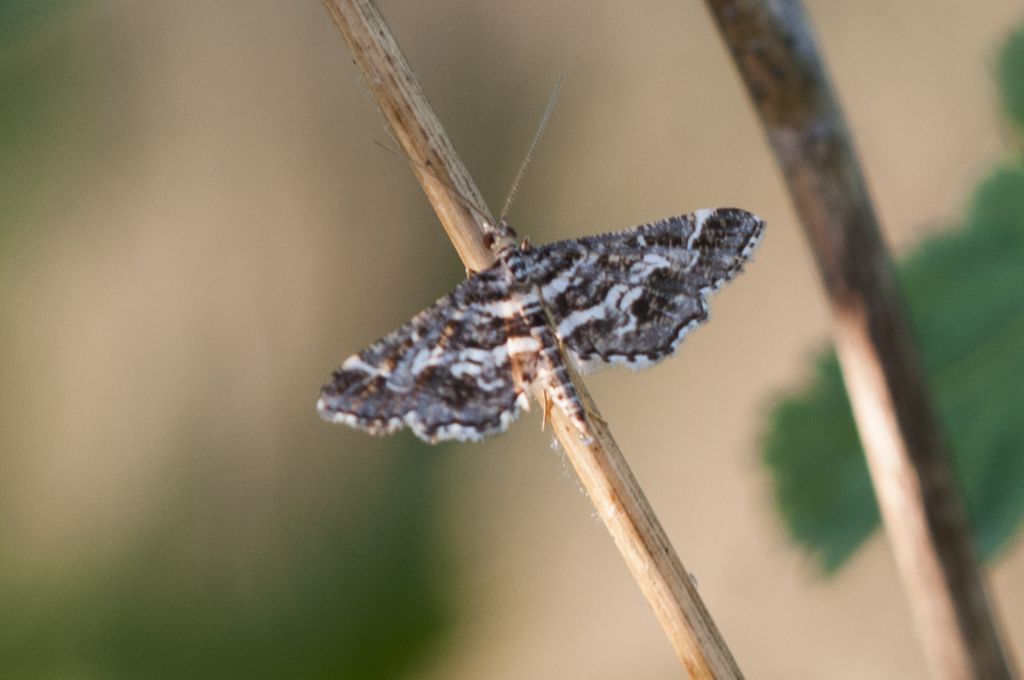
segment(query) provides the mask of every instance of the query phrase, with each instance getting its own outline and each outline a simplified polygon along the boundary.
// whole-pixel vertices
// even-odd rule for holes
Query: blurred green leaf
[[[1012,540],[1024,513],[1024,415],[1024,158],[995,170],[974,192],[963,227],[924,243],[897,270],[938,414],[943,425],[979,551],[989,560]],[[777,506],[792,537],[816,559],[826,573],[838,569],[878,526],[879,513],[836,357],[831,349],[819,356],[809,387],[780,399],[773,409],[763,441],[763,458],[772,475]],[[1024,25],[1010,35],[1001,52],[998,68],[1000,91],[1006,109],[1018,124],[1024,125]]]
[[[1024,128],[1024,25],[1010,35],[1004,45],[999,56],[997,67],[997,79],[1001,97],[1005,111],[1017,126]]]
[[[964,228],[926,242],[898,270],[937,410],[943,423],[979,549],[989,559],[1010,541],[1024,516],[1024,386],[1024,169],[1018,165],[999,168],[976,190]],[[811,386],[775,405],[764,441],[764,458],[773,476],[777,503],[792,536],[818,560],[826,572],[837,569],[863,542],[878,524],[878,511],[835,356],[830,350],[819,359]]]
[[[776,503],[793,538],[816,558],[827,573],[837,569],[876,528],[879,517],[870,480],[835,355],[829,350],[818,359],[815,376],[810,386],[799,394],[781,399],[772,410],[770,427],[763,440],[764,460],[773,476]]]

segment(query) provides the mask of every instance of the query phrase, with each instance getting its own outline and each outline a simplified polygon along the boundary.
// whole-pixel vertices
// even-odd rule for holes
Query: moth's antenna
[[[402,155],[397,151],[391,147],[386,144],[375,138],[373,142],[375,145],[389,153],[396,158],[402,159]]]
[[[500,215],[499,224],[504,222],[528,165],[544,131],[554,109],[564,76],[560,75],[550,95],[545,111],[525,157],[518,170]]]

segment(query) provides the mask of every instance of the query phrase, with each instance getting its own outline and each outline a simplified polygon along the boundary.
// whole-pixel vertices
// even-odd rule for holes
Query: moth
[[[529,406],[529,393],[534,386],[544,387],[549,399],[583,429],[583,406],[568,376],[563,355],[585,370],[612,363],[640,370],[673,354],[689,331],[708,319],[708,296],[740,271],[763,236],[765,222],[752,213],[734,207],[701,210],[616,232],[525,248],[501,248],[492,267],[472,274],[455,289],[396,330],[344,361],[323,387],[316,407],[323,418],[377,435],[388,434],[406,426],[424,441],[477,440],[502,432]],[[502,222],[503,236],[512,234]]]

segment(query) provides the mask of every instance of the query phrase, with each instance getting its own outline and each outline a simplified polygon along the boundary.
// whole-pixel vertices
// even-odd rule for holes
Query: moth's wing
[[[738,273],[763,235],[764,221],[750,213],[739,209],[723,208],[704,210],[618,232],[551,244],[532,252],[534,279],[553,314],[559,338],[585,369],[597,367],[603,363],[624,364],[637,369],[648,366],[672,355],[688,331],[708,318],[707,296]]]
[[[418,437],[430,442],[449,439],[475,440],[504,431],[528,403],[524,384],[518,384],[510,363],[508,339],[522,321],[505,276],[496,268],[476,274],[400,328],[344,361],[321,391],[317,408],[324,419],[347,424],[374,434],[386,434],[408,425]]]

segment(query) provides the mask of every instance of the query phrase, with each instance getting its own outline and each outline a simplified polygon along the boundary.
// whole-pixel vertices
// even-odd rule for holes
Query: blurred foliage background
[[[406,434],[378,440],[321,422],[312,408],[319,385],[337,363],[444,293],[464,274],[403,161],[380,147],[392,145],[342,42],[320,4],[249,3],[243,8],[205,3],[35,2],[0,2],[0,655],[4,678],[267,677],[678,677],[677,662],[600,524],[533,413],[504,437],[479,445],[424,446]],[[875,521],[852,440],[824,448],[826,464],[789,487],[800,508],[781,523],[756,444],[775,397],[807,376],[806,359],[827,338],[827,319],[810,261],[745,96],[700,3],[523,3],[515,8],[454,1],[381,5],[421,82],[489,200],[501,202],[556,77],[566,75],[561,102],[511,215],[520,232],[539,242],[609,230],[705,206],[737,204],[767,217],[770,231],[756,263],[714,302],[714,322],[689,338],[679,357],[651,372],[595,375],[590,385],[742,666],[751,677],[923,677],[923,666],[884,540],[871,540],[834,579],[820,579],[816,564],[836,565],[864,541]],[[1019,57],[1001,47],[1021,16],[1008,2],[809,3],[890,237],[901,254],[934,237],[904,268],[907,286],[961,295],[987,337],[1021,339],[1012,232],[995,235],[979,226],[1019,218],[1019,138],[998,109],[997,81],[1011,120],[1020,120]],[[985,445],[977,482],[1003,527],[979,538],[1000,551],[992,582],[1017,658],[1024,639],[1024,554],[1009,540],[1020,519],[1012,427],[1022,402],[1009,367],[954,365],[969,388],[954,386],[941,408],[978,410],[955,441]],[[826,370],[809,389],[817,428],[848,432],[836,372]],[[946,304],[914,310],[922,336],[947,333]],[[947,366],[941,347],[925,356],[930,366]],[[793,535],[816,551],[812,561],[790,543]],[[991,395],[982,381],[991,374],[1003,390]],[[806,501],[851,498],[842,508]],[[1011,361],[1015,344],[995,343]]]
[[[1016,536],[1024,511],[1024,344],[1024,158],[1019,141],[974,191],[962,223],[916,247],[900,266],[900,280],[930,382],[935,406],[942,420],[980,554],[991,559]],[[773,474],[779,507],[794,537],[816,555],[826,570],[838,568],[879,524],[879,513],[835,355],[831,350],[817,360],[817,376],[810,387],[778,404],[765,439],[765,459]],[[1024,131],[1024,26],[1009,36],[999,51],[995,68],[1001,103],[1013,135]]]

